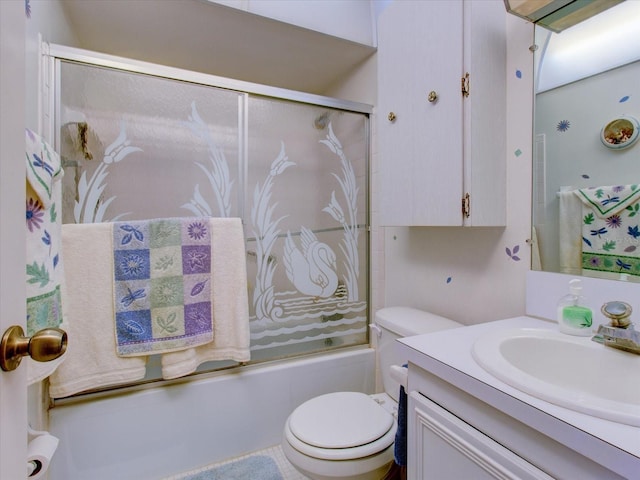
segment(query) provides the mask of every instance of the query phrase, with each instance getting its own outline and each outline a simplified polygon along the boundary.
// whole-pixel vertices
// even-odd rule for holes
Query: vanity
[[[473,346],[478,339],[499,331],[528,328],[557,331],[556,323],[538,318],[524,316],[402,339],[399,346],[409,365],[408,392],[408,476],[409,480],[471,478],[475,479],[508,478],[535,479],[640,479],[640,427],[614,422],[559,406],[514,388],[487,372],[473,358]]]

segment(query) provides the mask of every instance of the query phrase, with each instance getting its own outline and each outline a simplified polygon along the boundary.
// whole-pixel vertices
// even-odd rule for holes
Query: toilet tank
[[[401,358],[396,340],[404,337],[434,332],[464,326],[450,319],[417,309],[406,307],[389,307],[378,310],[375,315],[375,325],[379,326],[377,344],[377,357],[385,392],[397,401],[399,392],[400,384],[391,377],[390,370],[391,365],[406,365],[407,359]]]

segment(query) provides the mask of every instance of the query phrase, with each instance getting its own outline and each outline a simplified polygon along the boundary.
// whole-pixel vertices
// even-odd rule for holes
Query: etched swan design
[[[338,278],[336,272],[336,255],[328,245],[319,241],[313,232],[303,226],[300,233],[301,243],[301,251],[297,246],[288,231],[285,242],[284,263],[287,276],[299,292],[315,297],[324,298],[331,296],[336,291],[338,284]]]

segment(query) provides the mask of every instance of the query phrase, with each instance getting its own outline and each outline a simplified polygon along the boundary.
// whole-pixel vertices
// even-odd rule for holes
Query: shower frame
[[[61,121],[61,113],[58,104],[61,94],[61,62],[69,62],[168,79],[227,90],[239,93],[239,126],[240,136],[238,148],[239,154],[239,179],[243,189],[247,189],[248,168],[249,164],[248,153],[248,99],[251,94],[261,97],[335,109],[340,111],[363,114],[365,138],[365,223],[364,227],[366,264],[361,270],[366,276],[366,291],[363,296],[366,305],[365,318],[366,339],[363,343],[341,348],[345,350],[368,347],[369,337],[368,327],[371,301],[370,296],[371,287],[370,262],[371,234],[370,211],[370,174],[369,169],[371,150],[371,122],[372,106],[366,104],[243,81],[130,59],[45,42],[41,43],[40,87],[39,95],[40,115],[40,128],[43,136],[58,149],[61,143],[61,131],[57,127]],[[88,395],[92,397],[112,394],[111,390],[132,390],[176,382],[154,378],[134,384],[118,386]],[[227,362],[210,370],[195,372],[218,375],[229,369],[235,369],[242,365],[235,362]],[[245,196],[241,195],[238,200],[240,216],[246,218]],[[251,364],[282,360],[274,357],[250,362]],[[73,397],[68,399],[57,399],[54,403],[73,401]],[[313,354],[323,354],[316,352],[309,352]]]

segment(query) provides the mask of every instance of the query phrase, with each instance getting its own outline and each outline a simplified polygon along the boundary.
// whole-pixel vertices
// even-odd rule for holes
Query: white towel
[[[26,187],[26,288],[27,306],[26,335],[31,336],[41,329],[56,327],[65,328],[61,303],[61,291],[63,280],[63,266],[60,249],[61,238],[61,181],[63,174],[59,155],[54,150],[44,139],[27,128],[25,133]],[[28,357],[25,361],[27,365],[28,385],[42,380],[50,375],[65,358],[63,356],[49,362],[38,362]]]
[[[194,372],[200,364],[209,361],[231,359],[242,363],[250,359],[250,338],[246,262],[243,228],[240,218],[211,218],[212,240],[212,300],[213,306],[214,340],[208,344],[183,351],[164,354],[162,358],[162,366],[163,378],[167,379],[176,378]]]
[[[65,360],[50,378],[50,397],[60,398],[91,389],[137,381],[145,376],[146,357],[121,358],[116,355],[113,300],[112,243],[111,223],[96,224],[65,224],[62,228],[62,249],[65,260],[65,281],[63,291],[63,303],[64,315],[67,320],[68,346]]]
[[[65,257],[66,287],[63,291],[64,313],[69,320],[67,359],[51,377],[50,394],[53,398],[65,397],[85,390],[137,381],[145,376],[146,357],[117,357],[114,323],[112,253],[112,223],[62,225],[63,253]],[[203,362],[229,359],[241,362],[250,360],[250,341],[246,263],[243,228],[240,218],[210,218],[212,236],[212,290],[214,341],[207,345],[162,355],[163,378],[176,378],[193,372]]]
[[[582,274],[582,203],[576,194],[576,190],[563,190],[558,193],[559,201],[559,249],[560,271],[562,273],[578,275]]]

